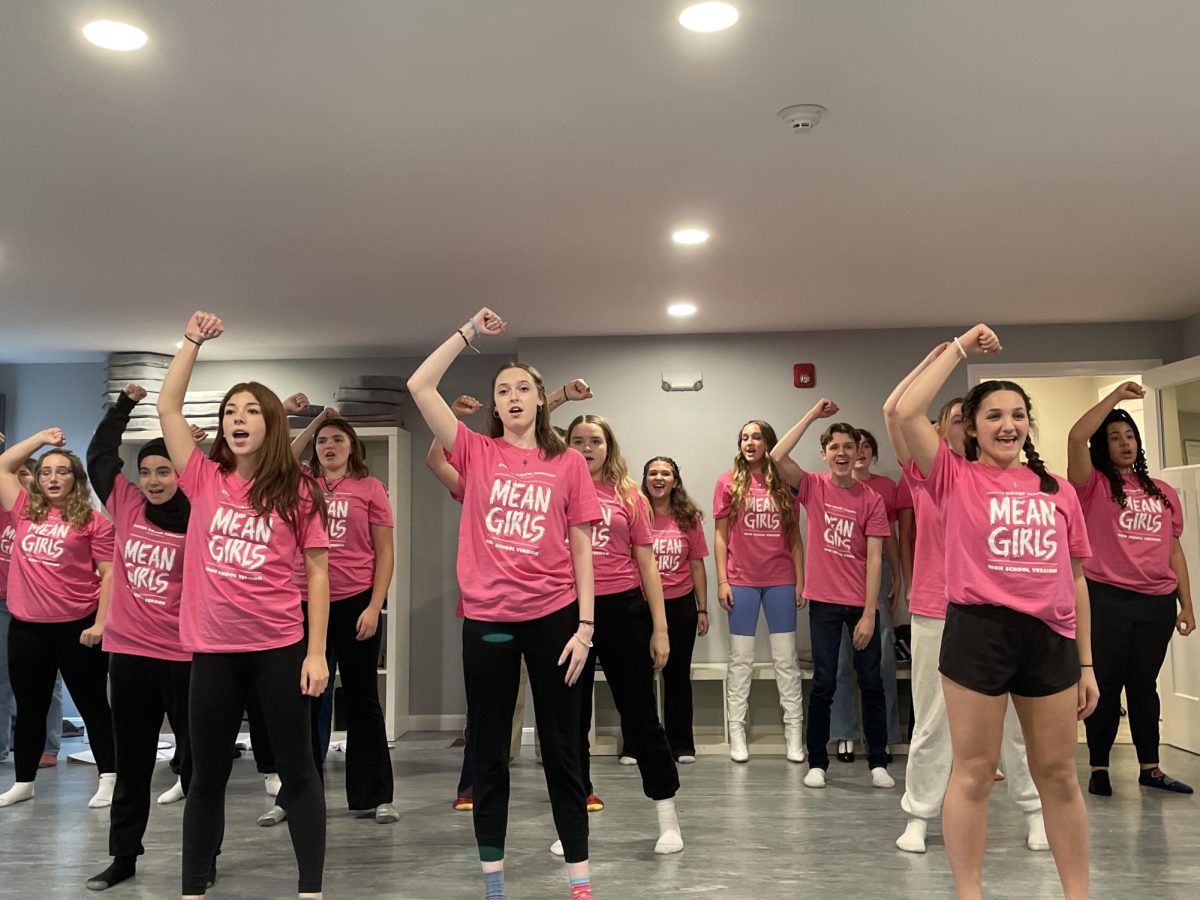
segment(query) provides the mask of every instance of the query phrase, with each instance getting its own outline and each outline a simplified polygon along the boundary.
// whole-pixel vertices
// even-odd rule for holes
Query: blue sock
[[[508,900],[508,896],[505,888],[503,877],[503,870],[492,872],[484,872],[485,890],[484,900]]]

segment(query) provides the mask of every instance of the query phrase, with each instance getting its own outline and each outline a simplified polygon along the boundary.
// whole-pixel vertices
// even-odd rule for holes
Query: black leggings
[[[311,746],[308,699],[300,691],[300,676],[307,645],[302,641],[283,648],[240,653],[195,654],[192,663],[189,716],[193,764],[193,775],[185,809],[183,827],[183,895],[204,895],[210,867],[221,840],[224,826],[225,791],[232,767],[231,748],[235,742],[248,695],[255,694],[262,708],[269,711],[265,722],[279,766],[280,779],[290,785],[291,795],[288,823],[299,872],[298,889],[300,893],[321,891],[326,841],[325,805],[322,785],[314,766]]]
[[[695,754],[693,731],[693,703],[691,677],[691,664],[697,633],[698,613],[694,589],[685,596],[666,600],[665,605],[670,651],[668,662],[662,671],[664,694],[664,725],[669,744],[675,757]]]
[[[331,683],[336,669],[341,673],[341,702],[345,704],[347,720],[346,759],[346,791],[348,808],[352,810],[368,810],[393,801],[394,785],[384,717],[378,694],[378,659],[383,630],[382,620],[373,637],[363,641],[357,639],[357,620],[370,603],[372,591],[368,590],[357,595],[330,603],[327,645],[336,664],[330,666]],[[310,698],[311,739],[316,769],[321,775],[326,749],[319,732],[319,719],[322,697]],[[284,779],[277,803],[283,809],[290,809],[292,791]],[[307,638],[307,609],[305,615],[305,633]]]
[[[636,755],[645,796],[656,801],[674,797],[679,787],[677,767],[664,731],[658,717],[653,684],[654,671],[650,651],[652,624],[651,613],[639,587],[622,593],[598,596],[595,601],[594,647],[580,681],[584,689],[581,708],[579,740],[585,790],[591,794],[589,736],[592,714],[592,692],[597,660],[601,664],[621,721],[621,728],[628,746],[625,752]]]
[[[568,864],[588,859],[588,822],[580,770],[578,733],[582,688],[579,682],[569,687],[565,682],[566,667],[557,661],[578,626],[578,604],[573,602],[563,609],[535,620],[522,622],[487,622],[466,618],[463,624],[463,653],[471,721],[467,734],[468,749],[476,765],[473,818],[480,859],[486,862],[504,859],[510,788],[508,768],[513,715],[520,678],[520,660],[524,657],[532,689],[537,727],[541,741],[543,765],[556,829]]]
[[[8,636],[10,678],[18,712],[14,740],[16,782],[34,782],[46,739],[46,721],[57,673],[61,672],[64,683],[84,720],[89,744],[100,774],[115,773],[115,761],[112,716],[107,697],[108,655],[98,647],[86,647],[79,642],[80,634],[95,623],[95,613],[79,620],[59,623],[26,622],[13,617]]]
[[[185,795],[190,787],[192,766],[187,717],[191,662],[170,661],[113,652],[109,670],[112,688],[112,710],[115,738],[117,780],[111,808],[109,850],[111,856],[138,856],[144,853],[142,842],[149,818],[152,782],[161,725],[165,713],[176,739],[176,751],[180,764],[180,774]]]
[[[1176,595],[1153,596],[1140,594],[1088,579],[1091,614],[1091,635],[1094,670],[1100,693],[1097,709],[1084,721],[1091,766],[1107,767],[1120,720],[1120,695],[1123,687],[1127,700],[1131,735],[1141,764],[1157,764],[1159,760],[1159,727],[1160,705],[1156,681],[1174,632],[1176,616]]]

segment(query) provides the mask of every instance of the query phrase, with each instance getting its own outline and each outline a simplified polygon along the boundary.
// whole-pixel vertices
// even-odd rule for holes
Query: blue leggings
[[[729,615],[730,632],[734,635],[752,637],[756,634],[760,607],[765,613],[769,633],[795,633],[797,625],[795,584],[787,584],[767,587],[755,587],[731,585],[733,597],[733,609]]]

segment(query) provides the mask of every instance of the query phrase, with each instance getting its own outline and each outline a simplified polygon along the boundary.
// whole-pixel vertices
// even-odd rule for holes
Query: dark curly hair
[[[1133,467],[1133,472],[1143,490],[1148,494],[1161,500],[1168,508],[1172,508],[1171,502],[1150,476],[1139,429],[1129,413],[1120,409],[1113,409],[1089,439],[1089,453],[1093,467],[1108,479],[1113,499],[1120,507],[1125,508],[1127,504],[1123,478],[1112,462],[1108,447],[1108,426],[1117,423],[1127,424],[1132,430],[1137,446],[1137,452]]]
[[[974,428],[975,418],[983,402],[990,394],[1000,391],[1010,391],[1018,394],[1022,399],[1029,417],[1030,429],[1022,448],[1025,455],[1028,468],[1039,476],[1040,489],[1043,493],[1052,494],[1059,492],[1059,483],[1047,470],[1044,462],[1036,450],[1031,436],[1034,426],[1034,420],[1031,400],[1025,390],[1017,383],[1003,380],[988,380],[972,388],[963,401],[962,412],[963,420]],[[968,431],[965,442],[965,455],[968,460],[977,461],[979,456],[979,446],[977,436]]]

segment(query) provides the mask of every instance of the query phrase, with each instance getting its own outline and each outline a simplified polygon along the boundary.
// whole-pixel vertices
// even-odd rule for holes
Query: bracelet
[[[958,337],[953,338],[953,342],[958,351],[962,360],[967,360],[967,354],[965,350],[962,346],[960,342]]]
[[[1081,662],[1080,666],[1083,667],[1094,667],[1093,664],[1082,664]]]
[[[578,624],[583,625],[588,625],[594,628],[595,626],[594,621],[590,620],[579,619]]]
[[[698,615],[703,615],[707,616],[709,614],[708,613],[707,609],[700,609],[696,611]]]
[[[572,638],[578,641],[582,645],[591,650],[594,646],[594,643],[591,641],[585,641],[577,634],[573,634]]]
[[[195,340],[185,333],[184,338],[198,347],[202,346],[202,342]]]
[[[721,580],[723,581],[718,581],[718,585],[727,585],[730,583],[726,580]]]
[[[465,345],[477,353],[481,353],[478,349],[474,347],[463,332],[461,328],[456,331],[463,340]]]
[[[474,337],[478,337],[480,333],[472,318],[468,320],[467,324],[472,328],[473,334]]]

